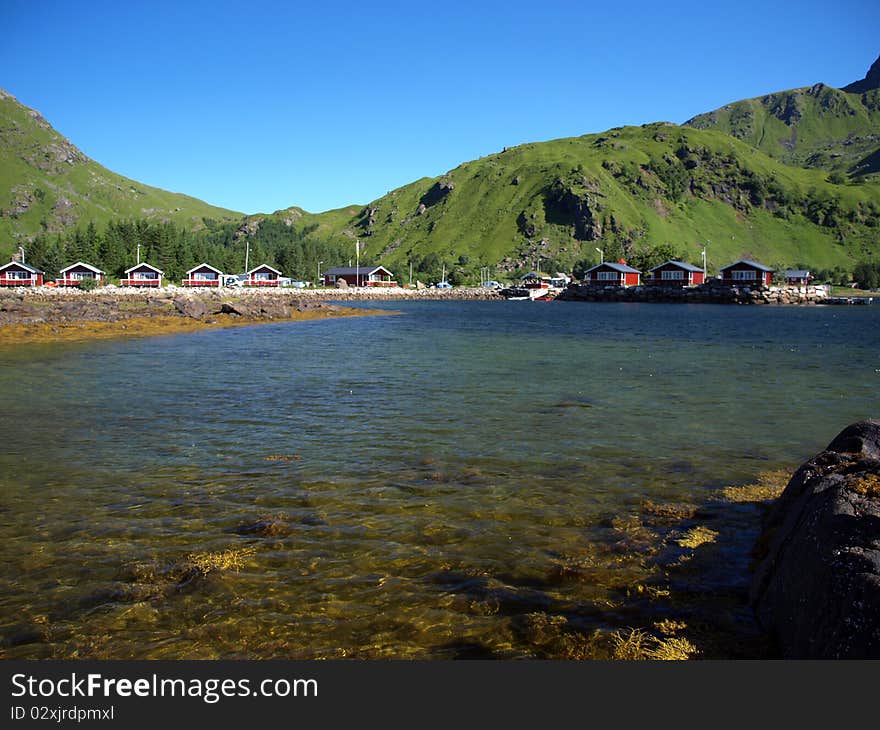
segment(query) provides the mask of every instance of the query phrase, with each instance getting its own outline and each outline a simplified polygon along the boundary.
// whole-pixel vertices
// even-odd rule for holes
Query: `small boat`
[[[500,291],[500,293],[506,300],[523,301],[551,301],[554,297],[554,293],[547,289],[518,287],[510,287]]]
[[[501,290],[500,293],[505,299],[512,301],[517,301],[530,300],[531,298],[528,290],[521,287],[510,287]]]

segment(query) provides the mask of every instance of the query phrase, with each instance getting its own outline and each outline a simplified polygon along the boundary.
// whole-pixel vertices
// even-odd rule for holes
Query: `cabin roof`
[[[693,272],[703,272],[702,268],[689,263],[676,260],[670,260],[650,269],[652,272],[665,266],[672,265]]]
[[[0,267],[0,271],[13,267],[19,267],[25,270],[35,274],[41,274],[45,272],[36,268],[28,264],[15,261],[11,261],[6,264]]]
[[[742,259],[744,260],[739,260],[719,269],[724,271],[740,264],[745,264],[754,268],[767,272],[772,272],[773,269],[762,264],[749,260]]]
[[[254,268],[247,272],[247,276],[252,274],[263,270],[267,270],[272,272],[280,276],[282,275],[282,272],[275,269],[267,264],[263,264]]]
[[[197,266],[187,271],[186,274],[189,274],[197,271],[203,268],[207,268],[213,271],[218,274],[223,274],[220,270],[206,263],[202,263]]]
[[[156,267],[146,262],[142,262],[138,264],[125,270],[125,274],[130,273],[139,269],[145,268],[153,271],[161,275],[164,275],[164,272],[160,270]]]
[[[790,278],[807,278],[811,275],[809,270],[786,270],[785,273],[785,277]]]
[[[60,270],[58,274],[63,274],[76,268],[81,267],[85,268],[95,273],[100,274],[105,274],[104,270],[101,270],[96,267],[81,261],[75,263]]]
[[[627,265],[614,262],[604,262],[587,270],[585,273],[589,273],[603,267],[608,267],[616,271],[623,273],[635,273],[640,274],[640,271]]]
[[[537,278],[548,279],[552,278],[550,274],[543,272],[530,271],[522,276],[521,279],[532,278]]]
[[[353,275],[357,275],[358,271],[362,275],[366,275],[367,276],[380,270],[384,271],[390,275],[392,272],[383,266],[367,265],[362,265],[359,267],[335,267],[327,270],[324,275],[340,276]]]

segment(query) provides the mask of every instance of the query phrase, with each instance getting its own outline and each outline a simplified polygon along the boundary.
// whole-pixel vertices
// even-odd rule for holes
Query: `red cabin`
[[[55,281],[57,286],[77,286],[84,280],[91,279],[95,280],[98,286],[102,286],[105,282],[105,272],[89,264],[82,262],[78,262],[61,270]]]
[[[397,282],[393,278],[393,274],[383,266],[364,265],[359,267],[337,267],[329,270],[323,274],[323,280],[324,286],[335,286],[337,281],[344,280],[350,286],[387,287],[397,286]]]
[[[141,263],[126,270],[124,278],[120,279],[120,286],[149,287],[161,287],[161,282],[164,272],[153,266],[147,263]]]
[[[617,286],[627,287],[640,285],[640,271],[628,266],[624,263],[603,262],[585,272],[584,281],[589,284],[594,285]]]
[[[672,287],[697,286],[704,282],[705,276],[702,269],[687,262],[675,261],[668,261],[650,269],[651,277],[646,280],[646,284]]]
[[[204,263],[186,272],[186,277],[182,280],[181,285],[185,287],[219,287],[223,276],[222,272],[206,263]]]
[[[243,283],[244,286],[265,287],[278,287],[280,283],[281,272],[269,266],[264,264],[253,269],[246,274],[246,278]]]
[[[770,286],[772,279],[773,269],[756,262],[748,260],[741,260],[720,269],[724,283],[733,286]]]
[[[41,286],[43,283],[44,272],[27,264],[11,261],[0,268],[0,286],[9,287],[30,287]]]

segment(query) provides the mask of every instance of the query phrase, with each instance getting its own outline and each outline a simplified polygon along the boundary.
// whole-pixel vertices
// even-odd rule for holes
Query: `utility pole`
[[[136,260],[136,264],[140,264],[140,253],[141,245],[139,242],[137,245]]]
[[[411,288],[413,281],[413,264],[411,260],[409,263],[409,284]]]
[[[605,262],[604,261],[604,254],[603,250],[597,247],[595,250],[600,253],[600,265]]]
[[[318,281],[321,279],[320,270],[321,265],[325,262],[319,260],[317,267],[317,274],[315,283],[315,287],[319,286],[318,285]]]
[[[246,247],[245,267],[245,272],[246,274],[249,270],[249,238],[246,238]]]
[[[359,271],[359,239],[356,238],[356,286],[361,286]]]
[[[20,259],[20,263],[25,264],[25,252],[23,247],[19,245]]]
[[[711,241],[707,240],[706,244],[703,248],[702,253],[703,265],[704,283],[707,277],[707,247],[710,242]]]

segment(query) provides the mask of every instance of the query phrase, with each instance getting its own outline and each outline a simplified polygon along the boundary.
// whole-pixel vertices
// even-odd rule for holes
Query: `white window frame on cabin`
[[[132,278],[135,280],[157,280],[159,275],[155,272],[149,271],[140,271],[138,272],[133,272]]]
[[[253,275],[254,280],[271,280],[272,274],[271,272],[255,272]]]
[[[731,271],[731,279],[738,281],[753,281],[758,279],[757,272],[753,269],[735,269]]]
[[[218,278],[217,274],[213,272],[194,272],[193,277],[192,275],[193,280],[208,281],[213,281]]]
[[[618,281],[622,278],[620,272],[614,271],[597,271],[597,281]]]
[[[685,272],[680,269],[665,269],[661,271],[661,280],[681,280],[685,279]]]
[[[15,269],[5,272],[4,274],[7,279],[20,280],[32,280],[35,276],[31,273],[26,271],[14,270]]]

